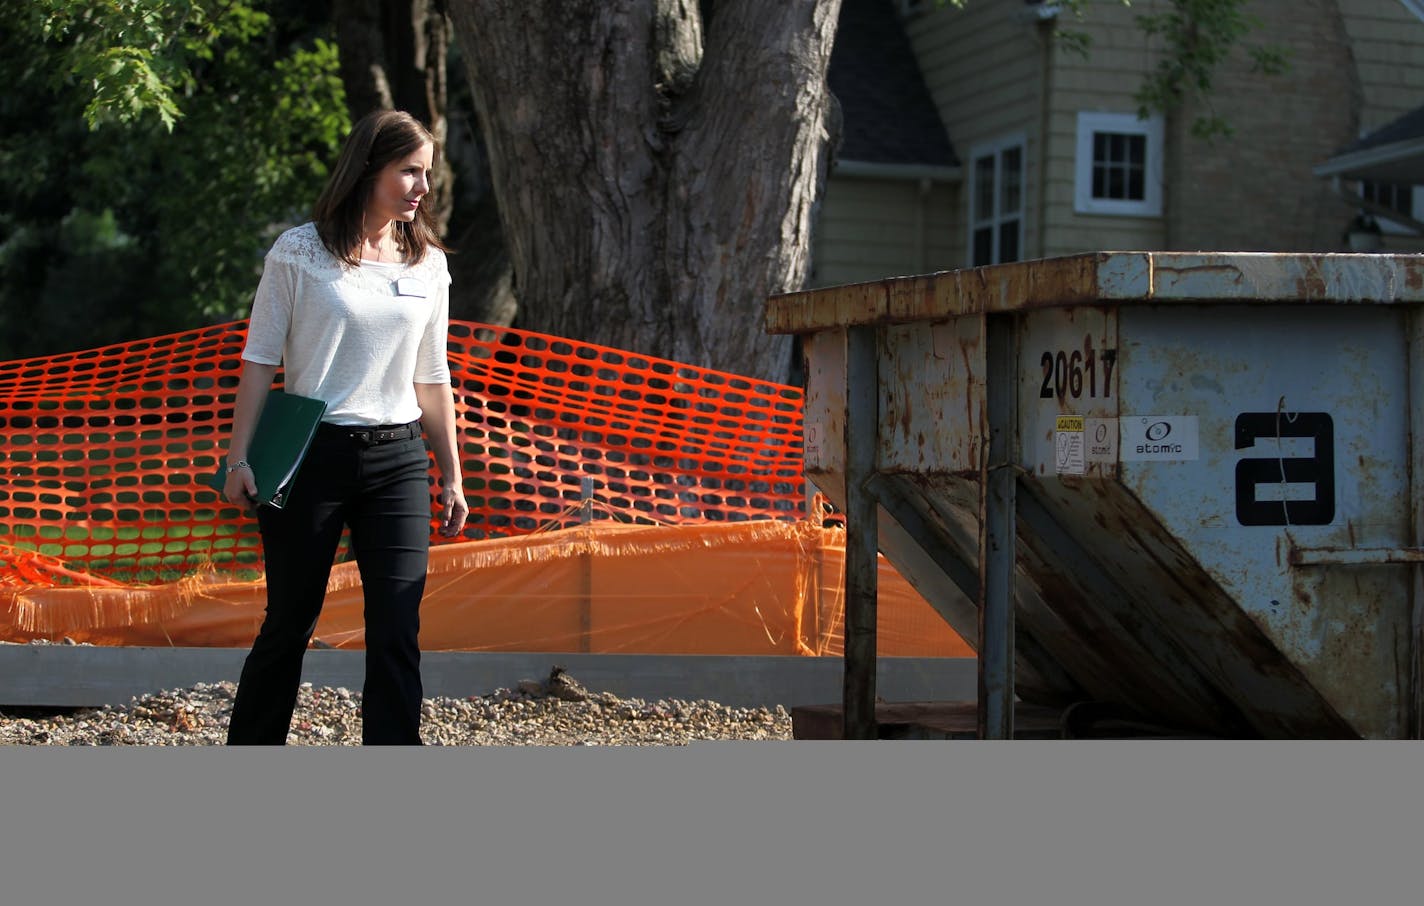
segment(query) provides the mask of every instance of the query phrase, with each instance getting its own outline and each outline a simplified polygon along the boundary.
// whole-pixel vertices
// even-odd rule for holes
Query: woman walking
[[[418,744],[423,693],[419,665],[419,605],[424,591],[431,525],[429,462],[422,429],[441,473],[440,531],[450,537],[461,532],[469,510],[463,492],[446,346],[450,279],[443,249],[422,199],[428,191],[435,144],[430,132],[406,112],[377,111],[354,124],[310,222],[281,234],[267,255],[251,313],[233,419],[224,496],[230,502],[252,507],[257,489],[246,459],[255,426],[280,364],[286,391],[326,402],[325,416],[283,508],[257,507],[269,591],[265,617],[241,673],[227,738],[229,745],[285,744],[300,682],[303,657],[316,625],[342,529],[347,526],[363,586],[366,656],[362,702],[363,744]]]

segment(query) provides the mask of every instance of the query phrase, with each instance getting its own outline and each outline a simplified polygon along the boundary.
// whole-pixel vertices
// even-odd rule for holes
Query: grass
[[[193,525],[182,524],[101,526],[91,527],[22,524],[11,525],[11,546],[63,562],[68,568],[135,584],[165,583],[175,581],[208,564],[243,581],[256,580],[262,576],[260,551],[254,546],[242,547],[239,529],[231,524]]]

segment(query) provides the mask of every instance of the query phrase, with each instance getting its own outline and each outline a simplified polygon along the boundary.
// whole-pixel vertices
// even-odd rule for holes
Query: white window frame
[[[1059,0],[1026,0],[1024,12],[1028,18],[1038,20],[1049,20],[1057,17],[1061,11],[1061,5]]]
[[[987,225],[991,228],[992,256],[994,263],[1002,263],[999,250],[1000,226],[1005,220],[1016,219],[1018,223],[1018,256],[1015,260],[1025,260],[1025,231],[1028,163],[1026,134],[1019,132],[972,146],[968,158],[967,203],[967,224],[965,258],[967,266],[974,266],[974,234],[977,229]],[[1002,196],[1000,171],[1003,152],[1013,148],[1019,149],[1020,170],[1019,205],[1017,211],[1005,211],[1001,209]],[[993,156],[995,161],[994,178],[994,212],[988,220],[976,219],[976,203],[978,188],[978,174],[977,161],[986,156]]]
[[[1078,113],[1077,122],[1075,168],[1075,212],[1083,214],[1150,217],[1161,217],[1163,206],[1163,168],[1164,120],[1159,114],[1143,120],[1134,113],[1112,113],[1083,111]],[[1144,185],[1144,199],[1138,200],[1096,198],[1092,195],[1094,155],[1094,136],[1099,133],[1138,135],[1146,137]]]
[[[1386,234],[1405,235],[1414,235],[1414,230],[1383,215],[1375,215],[1375,219],[1379,224],[1382,232]],[[1412,190],[1411,210],[1408,215],[1415,220],[1424,221],[1424,185],[1413,185]],[[1363,192],[1363,185],[1360,186],[1361,192]]]

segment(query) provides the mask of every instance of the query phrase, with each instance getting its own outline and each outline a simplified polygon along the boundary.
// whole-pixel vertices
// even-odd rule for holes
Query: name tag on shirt
[[[417,277],[399,277],[394,283],[395,293],[400,296],[423,298],[428,297],[428,291],[424,282]]]

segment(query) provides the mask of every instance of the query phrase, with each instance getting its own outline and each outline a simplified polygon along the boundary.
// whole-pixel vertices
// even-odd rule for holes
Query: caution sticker
[[[1082,475],[1086,473],[1084,418],[1080,416],[1070,416],[1060,415],[1056,417],[1055,434],[1055,470],[1057,474],[1074,475]]]

